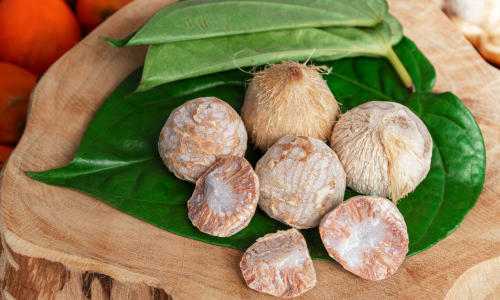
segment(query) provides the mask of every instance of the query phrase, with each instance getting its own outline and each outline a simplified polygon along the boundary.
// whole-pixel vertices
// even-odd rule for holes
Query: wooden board
[[[40,81],[34,93],[26,132],[4,169],[3,182],[0,196],[2,211],[0,222],[2,241],[0,263],[3,297],[7,299],[165,299],[170,296],[175,299],[276,299],[247,289],[238,266],[243,253],[233,249],[214,246],[175,235],[123,213],[104,202],[80,192],[46,185],[30,179],[25,171],[42,171],[64,166],[72,160],[87,127],[103,102],[129,73],[143,63],[146,47],[116,49],[98,39],[98,35],[123,37],[142,26],[156,11],[174,1],[168,0],[136,0],[110,18],[53,65]],[[315,288],[296,299],[483,299],[499,296],[500,275],[500,153],[500,72],[486,63],[431,0],[389,0],[391,12],[403,23],[406,35],[413,40],[436,67],[438,76],[435,92],[451,91],[460,97],[476,118],[484,135],[487,152],[487,169],[484,190],[474,208],[455,232],[432,248],[406,260],[395,275],[380,282],[366,281],[347,272],[337,264],[314,260],[318,282]]]

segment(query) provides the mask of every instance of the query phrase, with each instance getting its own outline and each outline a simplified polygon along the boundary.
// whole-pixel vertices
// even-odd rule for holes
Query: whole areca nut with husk
[[[432,139],[425,125],[414,113],[404,106],[398,103],[381,101],[372,101],[359,106],[342,115],[334,128],[331,140],[331,147],[337,154],[346,173],[347,185],[361,194],[386,197],[390,197],[394,203],[415,189],[420,182],[425,178],[430,168],[432,152]]]
[[[445,11],[450,18],[459,28],[463,32],[466,37],[480,53],[484,58],[494,64],[500,66],[500,1],[496,0],[446,0],[444,7]]]
[[[178,178],[189,181],[194,182],[221,157],[231,155],[243,157],[247,146],[247,135],[242,120],[235,110],[225,102],[215,97],[204,97],[188,101],[172,111],[166,123],[161,132],[158,145],[161,158],[170,171],[174,173]]]
[[[341,264],[344,268],[365,279],[372,280],[379,280],[384,279],[394,274],[403,261],[408,251],[409,240],[406,225],[403,217],[395,205],[385,198],[370,196],[356,196],[344,202],[325,216],[321,222],[319,229],[321,238],[329,255]]]
[[[281,139],[273,146],[267,152],[257,163],[256,170],[260,183],[260,196],[259,205],[270,217],[288,225],[299,229],[317,227],[324,215],[339,204],[343,200],[346,183],[346,176],[335,152],[323,142],[314,138],[302,136],[288,136]]]
[[[316,273],[304,238],[298,230],[294,229],[290,229],[286,231],[280,231],[268,234],[260,238],[251,246],[247,250],[244,254],[240,263],[240,267],[245,281],[249,287],[257,291],[279,297],[285,298],[289,298],[298,296],[313,288],[316,283]]]
[[[326,82],[318,72],[327,68],[323,66],[309,66],[297,62],[289,61],[281,64],[271,64],[263,71],[256,73],[248,88],[242,110],[242,117],[247,131],[256,147],[264,152],[281,138],[288,135],[298,135],[309,136],[327,142],[330,136],[333,125],[339,112],[338,105]]]
[[[192,222],[200,231],[214,236],[225,237],[233,235],[247,226],[252,218],[255,212],[259,196],[259,182],[257,176],[248,161],[244,157],[230,156],[225,156],[221,158],[197,180],[195,190],[191,198],[188,202],[189,218]]]

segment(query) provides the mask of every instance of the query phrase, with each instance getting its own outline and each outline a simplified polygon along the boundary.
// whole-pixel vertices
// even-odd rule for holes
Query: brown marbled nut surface
[[[359,106],[342,115],[332,131],[331,146],[336,153],[346,173],[347,185],[361,194],[387,197],[392,198],[394,203],[415,189],[420,182],[425,178],[430,168],[432,152],[432,139],[424,123],[411,111],[406,107],[398,103],[382,101],[372,101]]]
[[[181,179],[194,182],[211,166],[216,162],[219,157],[231,155],[243,157],[247,146],[247,135],[243,122],[234,109],[225,102],[215,97],[204,97],[189,101],[173,110],[161,132],[158,146],[160,155],[167,168]]]
[[[233,156],[224,156],[197,180],[195,190],[187,205],[189,210],[188,216],[194,225],[203,232],[214,236],[225,237],[233,235],[246,227],[249,223],[255,212],[259,196],[259,182],[257,176],[249,163],[245,158]]]
[[[247,285],[254,290],[279,297],[288,298],[298,296],[314,287],[316,283],[316,274],[305,240],[299,231],[295,229],[291,229],[287,231],[279,231],[275,233],[268,234],[258,239],[244,254],[240,263],[240,267]]]
[[[318,226],[323,216],[343,200],[346,183],[345,173],[334,151],[323,142],[314,138],[302,136],[288,136],[281,139],[267,151],[257,164],[256,170],[260,183],[260,195],[259,205],[269,216],[290,226],[300,229]]]
[[[344,268],[365,279],[374,280],[384,279],[395,273],[407,254],[409,241],[406,224],[401,214],[395,205],[386,198],[371,196],[357,196],[345,201],[323,218],[319,227],[322,240],[330,256],[340,263]]]

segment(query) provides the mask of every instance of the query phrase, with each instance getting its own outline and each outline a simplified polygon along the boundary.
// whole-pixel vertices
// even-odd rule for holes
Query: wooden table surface
[[[123,37],[141,27],[156,11],[174,1],[168,0],[136,0],[111,17],[55,63],[40,81],[34,93],[25,134],[4,169],[0,197],[2,211],[0,221],[1,240],[0,273],[3,299],[176,299],[276,299],[270,296],[251,291],[245,284],[238,266],[242,251],[210,245],[175,235],[123,213],[98,199],[77,191],[45,185],[30,179],[25,171],[42,171],[64,166],[72,160],[86,129],[101,105],[127,75],[144,62],[146,47],[117,49],[99,40],[97,36]],[[316,287],[296,299],[500,299],[500,72],[486,63],[431,0],[389,0],[390,10],[403,24],[406,35],[411,38],[436,67],[438,79],[434,92],[451,91],[460,97],[476,118],[484,136],[487,152],[486,183],[476,205],[455,232],[432,248],[405,260],[397,273],[388,279],[378,282],[366,281],[347,272],[338,264],[314,260],[318,281]]]

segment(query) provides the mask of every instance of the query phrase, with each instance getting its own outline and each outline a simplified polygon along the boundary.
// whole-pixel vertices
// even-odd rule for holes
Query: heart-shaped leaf
[[[416,221],[410,234],[410,250],[412,254],[425,250],[454,231],[475,204],[477,199],[482,191],[485,178],[486,156],[483,138],[480,130],[473,116],[460,99],[451,93],[436,94],[429,92],[418,92],[411,95],[404,104],[420,117],[427,127],[433,139],[434,146],[431,170],[423,183],[426,191],[422,191],[420,185],[408,199],[403,199],[398,207],[404,216]],[[436,211],[433,215],[432,210]]]
[[[139,84],[142,70],[138,69],[125,80],[102,106],[87,131],[73,162],[62,168],[39,173],[28,172],[31,177],[45,183],[79,190],[95,196],[136,217],[177,234],[216,245],[245,250],[258,238],[268,233],[288,228],[258,209],[248,227],[231,237],[221,238],[201,233],[188,219],[186,203],[194,189],[194,185],[176,178],[163,164],[158,154],[157,145],[159,134],[166,120],[173,109],[188,100],[204,96],[213,96],[223,99],[240,112],[242,107],[248,75],[237,70],[169,83],[150,90],[127,97]],[[410,95],[388,62],[383,58],[350,58],[325,63],[334,68],[332,74],[324,76],[337,99],[346,110],[367,101],[382,100],[401,102],[411,108],[426,124],[433,138],[434,144],[431,169],[426,179],[407,197],[400,200],[398,206],[405,218],[410,236],[410,256],[430,247],[453,231],[473,206],[482,189],[485,169],[485,152],[481,133],[472,115],[458,98],[449,93],[435,94],[424,90],[430,89],[435,81],[433,68],[409,40],[405,39],[396,46],[396,51],[422,91]],[[330,260],[319,236],[318,228],[302,230],[313,258]],[[254,166],[261,155],[250,145],[245,156]],[[352,191],[346,191],[346,199],[355,195]]]
[[[234,69],[244,67],[263,65],[269,62],[278,63],[285,59],[304,61],[310,58],[318,61],[333,60],[345,57],[364,56],[380,56],[387,57],[406,85],[411,84],[411,77],[391,47],[401,41],[403,29],[401,25],[392,15],[388,15],[381,23],[373,28],[336,27],[299,29],[274,31],[180,42],[151,45],[147,54],[141,83],[137,90],[139,92],[144,91],[168,82]]]
[[[381,59],[360,58],[355,59],[351,58],[338,60],[325,64],[333,69],[329,77],[335,77],[328,80],[328,84],[338,100],[343,103],[342,110],[344,112],[364,103],[369,101],[380,100],[391,101],[401,103],[405,102],[411,92],[403,86],[396,73],[387,60]],[[434,85],[436,80],[436,73],[434,68],[424,55],[420,52],[412,41],[407,38],[403,38],[401,42],[394,47],[394,51],[398,54],[412,78],[415,85],[416,90],[430,91]]]
[[[312,1],[292,0],[189,0],[172,4],[161,10],[144,26],[137,32],[121,40],[102,38],[117,47],[147,44],[156,44],[242,34],[276,30],[319,27],[342,26],[367,26],[372,27],[378,24],[387,14],[388,6],[385,0],[316,0]]]

